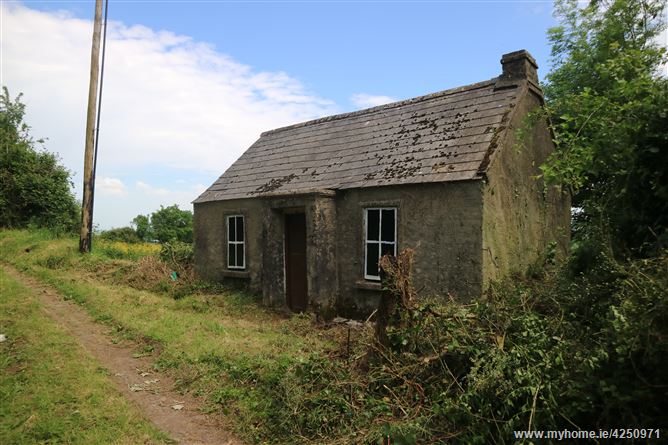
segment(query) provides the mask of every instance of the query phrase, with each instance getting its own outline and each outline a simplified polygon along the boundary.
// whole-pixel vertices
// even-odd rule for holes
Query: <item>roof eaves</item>
[[[307,195],[313,196],[317,196],[332,197],[336,195],[336,189],[330,188],[306,188],[304,189],[300,189],[284,191],[280,191],[270,192],[256,195],[253,197],[270,199],[275,198],[295,197]]]

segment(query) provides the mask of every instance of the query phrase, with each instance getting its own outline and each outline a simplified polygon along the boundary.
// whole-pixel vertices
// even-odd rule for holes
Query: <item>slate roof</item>
[[[492,80],[355,112],[332,116],[265,132],[220,178],[196,199],[193,203],[255,197],[305,193],[316,190],[329,189],[333,190],[391,185],[479,179],[486,168],[500,134],[505,128],[508,115],[517,102],[521,89],[515,84],[496,90],[497,78]]]

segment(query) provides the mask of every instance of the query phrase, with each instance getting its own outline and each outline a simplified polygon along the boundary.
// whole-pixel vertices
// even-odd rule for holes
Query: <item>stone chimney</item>
[[[516,84],[518,81],[527,80],[539,88],[537,72],[538,67],[535,60],[527,50],[520,50],[505,54],[501,57],[502,73],[497,82],[497,87],[501,87],[512,84]]]

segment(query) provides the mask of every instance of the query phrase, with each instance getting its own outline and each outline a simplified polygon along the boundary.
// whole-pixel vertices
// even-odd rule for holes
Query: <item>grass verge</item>
[[[0,231],[0,258],[54,287],[65,297],[81,305],[98,321],[108,324],[117,335],[141,342],[146,346],[137,353],[152,353],[156,358],[156,367],[171,374],[181,389],[203,397],[208,401],[210,410],[221,410],[229,414],[233,422],[231,426],[241,437],[254,442],[276,441],[271,439],[282,422],[276,422],[276,416],[281,414],[276,401],[282,399],[285,389],[279,382],[311,355],[327,349],[331,343],[321,331],[311,328],[311,317],[285,317],[258,306],[251,296],[237,290],[221,289],[216,294],[196,293],[175,299],[169,293],[140,290],[123,284],[125,276],[139,263],[106,255],[104,250],[85,256],[77,255],[75,239],[53,238],[48,232],[32,231]]]
[[[0,442],[6,444],[60,443],[79,444],[145,444],[172,443],[165,435],[143,419],[141,414],[123,398],[108,379],[104,370],[76,344],[75,340],[41,311],[39,304],[29,290],[0,269],[0,331],[9,338],[0,345]]]

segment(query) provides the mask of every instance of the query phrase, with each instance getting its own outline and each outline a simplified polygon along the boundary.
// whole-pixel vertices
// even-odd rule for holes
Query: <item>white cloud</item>
[[[146,194],[152,196],[166,196],[170,194],[169,190],[162,188],[154,187],[142,181],[137,181],[136,185],[137,189]]]
[[[194,192],[195,196],[198,196],[202,194],[202,193],[209,187],[203,184],[196,184],[191,187],[191,190]]]
[[[335,105],[309,91],[298,80],[283,72],[261,72],[217,51],[210,45],[195,41],[188,36],[110,21],[108,29],[97,171],[98,175],[94,222],[102,228],[125,225],[136,215],[150,213],[162,205],[178,204],[181,208],[192,209],[191,203],[208,185],[199,184],[217,178],[263,131],[338,112]],[[46,150],[58,153],[66,167],[75,173],[74,184],[80,197],[92,30],[92,21],[75,18],[67,12],[41,12],[16,2],[0,2],[0,37],[1,47],[0,82],[14,97],[21,91],[26,108],[26,122],[33,127],[31,133],[35,138],[47,137]],[[163,178],[174,178],[174,183],[166,183]]]
[[[147,201],[154,204],[146,208],[154,210],[161,205],[169,205],[176,204],[183,209],[192,209],[191,201],[201,194],[208,187],[202,184],[192,184],[184,188],[182,183],[178,189],[168,189],[160,187],[156,187],[144,181],[137,181],[135,185],[137,192],[145,197]],[[150,213],[148,210],[144,213]]]
[[[397,99],[388,96],[380,95],[371,95],[363,93],[358,93],[351,96],[350,100],[356,107],[361,108],[366,108],[378,106],[397,101]]]
[[[282,72],[259,72],[217,51],[210,45],[193,41],[190,37],[112,21],[108,29],[99,143],[99,166],[116,171],[148,165],[153,171],[161,166],[221,173],[265,130],[337,112],[333,103],[310,92],[297,80]],[[47,148],[60,153],[66,165],[74,171],[82,171],[86,104],[87,98],[92,22],[75,18],[63,12],[52,13],[33,10],[20,4],[2,2],[2,84],[7,86],[13,96],[22,90],[27,108],[26,120],[33,128],[33,135],[49,137]]]
[[[96,191],[99,191],[101,194],[109,196],[126,196],[126,191],[125,186],[120,179],[105,177],[100,178],[96,178]]]

